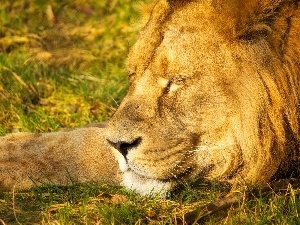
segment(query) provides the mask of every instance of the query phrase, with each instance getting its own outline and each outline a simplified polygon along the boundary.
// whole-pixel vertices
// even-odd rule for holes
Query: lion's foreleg
[[[20,133],[10,134],[0,138],[0,187],[3,189],[11,189],[15,186],[18,189],[27,189],[40,182],[54,184],[67,185],[73,182],[99,181],[112,182],[119,182],[120,178],[117,164],[112,153],[112,149],[107,145],[104,136],[104,129],[93,127],[72,130],[68,132],[62,131],[58,132],[38,134],[26,133]]]

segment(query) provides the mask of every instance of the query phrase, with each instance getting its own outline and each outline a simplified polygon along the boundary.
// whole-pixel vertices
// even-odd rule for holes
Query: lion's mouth
[[[132,173],[141,178],[142,179],[152,180],[156,180],[160,182],[166,183],[173,182],[179,182],[185,180],[189,180],[189,179],[192,175],[194,173],[194,169],[192,167],[188,167],[186,168],[182,171],[180,171],[180,173],[169,172],[169,174],[168,176],[163,178],[158,176],[152,176],[144,173],[144,172],[128,167],[126,171],[123,172],[128,173]]]
[[[191,168],[187,168],[184,172],[178,174],[167,178],[161,178],[153,176],[145,175],[142,173],[129,168],[127,170],[123,172],[123,180],[122,185],[142,195],[145,195],[152,194],[165,196],[166,195],[171,191],[179,187],[189,181],[193,170]]]

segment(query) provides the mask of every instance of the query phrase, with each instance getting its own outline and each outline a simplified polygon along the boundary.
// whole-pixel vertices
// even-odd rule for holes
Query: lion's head
[[[297,1],[281,0],[276,1],[266,0],[262,1],[174,0],[157,0],[153,4],[146,24],[141,31],[139,38],[129,53],[127,64],[129,73],[130,85],[127,95],[109,123],[107,139],[120,153],[119,158],[120,167],[124,174],[124,185],[143,194],[153,191],[168,190],[181,183],[196,176],[229,180],[239,177],[251,183],[265,182],[289,171],[297,160],[299,133],[299,92],[300,12],[297,7]]]

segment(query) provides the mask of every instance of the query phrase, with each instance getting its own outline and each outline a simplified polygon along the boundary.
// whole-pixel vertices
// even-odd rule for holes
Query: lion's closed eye
[[[173,83],[171,82],[173,81],[169,80],[165,88],[166,93],[167,92],[170,92],[171,87]]]
[[[170,93],[174,92],[182,86],[181,84],[176,84],[174,81],[170,80],[167,85],[165,89],[167,93]]]
[[[183,85],[183,81],[181,81],[181,80],[177,82],[177,80],[171,79],[159,78],[158,80],[158,84],[163,88],[165,93],[170,93],[174,92],[178,89]]]
[[[182,86],[178,84],[177,84],[172,80],[174,79],[171,79],[159,78],[158,83],[164,90],[165,93],[169,93],[174,92],[179,88]]]

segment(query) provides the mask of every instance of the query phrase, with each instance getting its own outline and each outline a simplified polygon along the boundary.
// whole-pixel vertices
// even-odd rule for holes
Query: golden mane
[[[285,0],[278,0],[274,1],[268,0],[262,0],[241,1],[237,0],[231,1],[225,1],[215,0],[212,3],[219,13],[215,18],[220,28],[220,32],[228,39],[233,42],[250,43],[254,43],[260,40],[265,39],[268,43],[263,47],[268,46],[273,53],[273,57],[269,61],[263,62],[265,68],[274,71],[273,76],[260,70],[261,80],[268,94],[268,101],[264,102],[258,122],[261,128],[260,133],[261,142],[270,142],[269,144],[272,150],[272,145],[276,145],[281,151],[282,158],[298,160],[299,148],[297,143],[299,140],[299,113],[300,79],[299,72],[300,50],[300,44],[299,40],[300,34],[300,10],[298,6],[299,1]],[[281,166],[284,170],[288,168],[295,167],[294,163],[287,159]],[[255,51],[262,51],[261,46],[257,45]],[[270,139],[271,134],[275,134],[275,140]],[[278,63],[274,63],[277,59]]]

